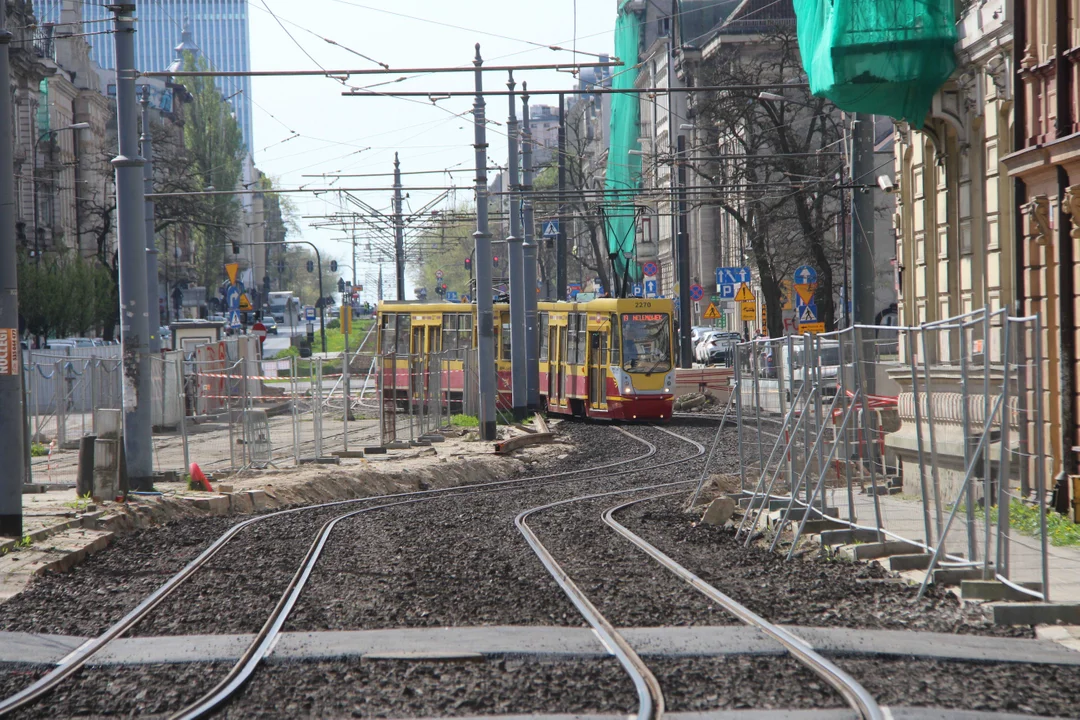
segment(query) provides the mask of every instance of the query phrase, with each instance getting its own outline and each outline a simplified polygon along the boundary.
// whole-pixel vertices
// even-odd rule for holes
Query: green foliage
[[[64,503],[65,506],[72,508],[77,512],[84,512],[92,503],[92,497],[89,492],[82,495],[78,495],[75,500]]]
[[[326,323],[326,328],[329,330],[340,330],[341,324],[338,319],[333,319]]]
[[[1073,522],[1066,516],[1048,509],[1046,513],[1047,535],[1049,543],[1054,546],[1080,546],[1080,525]],[[1021,533],[1033,537],[1040,537],[1040,517],[1038,505],[1029,505],[1013,498],[1009,506],[1009,526]],[[991,524],[996,524],[998,516],[996,507],[991,507]],[[985,516],[982,508],[978,507],[975,515],[982,520]]]
[[[427,231],[421,245],[437,248],[436,252],[427,252],[419,262],[418,267],[412,278],[416,288],[426,288],[428,302],[435,302],[441,299],[435,292],[437,281],[435,274],[438,270],[443,270],[444,276],[441,282],[448,286],[448,291],[454,291],[460,294],[471,294],[470,281],[470,273],[465,268],[464,260],[472,255],[474,248],[472,234],[475,230],[475,225],[461,221],[440,230]],[[414,300],[416,296],[411,287],[406,296],[406,300]],[[462,207],[455,212],[470,213],[471,209]]]
[[[115,322],[118,304],[116,288],[112,273],[96,260],[85,260],[75,252],[45,258],[38,263],[24,255],[19,255],[18,266],[19,310],[26,322],[27,330],[34,335],[59,337],[87,334],[92,330]]]
[[[244,149],[241,130],[230,108],[210,77],[185,78],[185,84],[194,99],[185,106],[184,144],[198,183],[202,187],[212,187],[218,190],[231,190],[237,188],[241,180]],[[240,203],[234,195],[210,195],[205,197],[195,230],[196,259],[200,282],[209,288],[216,288],[222,280],[228,240],[239,233]],[[189,53],[185,55],[184,70],[191,71],[208,69],[206,61]]]
[[[452,415],[450,419],[450,425],[454,427],[479,427],[479,421],[477,417],[463,414]]]
[[[31,446],[31,457],[43,457],[48,455],[48,447],[43,444],[34,442]]]

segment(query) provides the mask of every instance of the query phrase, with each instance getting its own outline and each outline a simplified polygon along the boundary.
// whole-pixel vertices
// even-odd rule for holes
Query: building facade
[[[137,69],[145,71],[165,71],[174,60],[177,39],[185,32],[197,39],[199,53],[206,59],[211,69],[225,71],[250,71],[249,9],[246,0],[145,0],[136,4],[137,17],[135,43]],[[253,151],[253,137],[251,89],[251,78],[231,78],[215,78],[216,84],[235,110],[247,148]],[[113,38],[108,34],[90,36],[92,59],[103,68],[114,69],[115,63]],[[40,23],[58,23],[65,0],[37,0],[34,5]],[[79,2],[87,21],[94,22],[93,29],[105,29],[100,21],[112,19],[112,14],[103,4]]]

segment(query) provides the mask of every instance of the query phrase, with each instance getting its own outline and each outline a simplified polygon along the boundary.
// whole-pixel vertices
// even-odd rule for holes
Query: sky
[[[589,53],[612,53],[616,0],[402,0],[396,4],[378,0],[249,0],[252,70],[360,69],[378,67],[357,53],[394,68],[470,66],[479,41],[486,65],[573,63],[574,53],[547,49],[552,44],[577,49]],[[336,80],[317,77],[254,78],[252,90],[255,164],[280,187],[386,187],[382,190],[355,194],[382,212],[390,212],[391,176],[335,179],[305,176],[338,173],[392,173],[395,150],[400,156],[402,172],[473,168],[472,98],[449,98],[434,105],[426,99],[360,98],[341,97],[347,86]],[[346,232],[311,227],[312,217],[342,211],[338,194],[292,194],[301,223],[301,238],[317,244],[326,263],[331,256],[344,264],[351,263],[351,245]],[[443,207],[473,202],[473,172],[403,176],[406,212],[420,209],[442,191],[408,188],[456,186]],[[508,99],[489,97],[487,113],[498,125],[488,124],[489,166],[506,165]],[[472,73],[413,75],[391,85],[394,90],[444,91],[473,89]],[[560,89],[574,86],[571,75],[555,71],[515,72],[515,81],[527,80],[532,89]],[[374,300],[376,265],[358,261],[357,280],[365,286],[365,299]],[[346,83],[359,87],[406,77],[398,75],[352,77]],[[505,89],[506,74],[485,72],[485,88]],[[555,96],[532,98],[532,104],[556,104]],[[361,256],[366,255],[367,239],[358,240]],[[393,277],[392,263],[384,266],[385,278]],[[579,62],[595,59],[579,53]],[[359,229],[362,239],[373,233]]]

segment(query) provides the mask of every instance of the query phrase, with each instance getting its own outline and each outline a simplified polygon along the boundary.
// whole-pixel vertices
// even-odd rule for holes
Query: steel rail
[[[93,656],[134,627],[156,607],[180,587],[243,530],[251,525],[282,516],[359,503],[410,497],[452,496],[471,493],[481,489],[497,489],[545,480],[554,480],[610,468],[647,459],[656,454],[655,446],[628,433],[623,433],[648,447],[646,452],[633,458],[570,471],[446,488],[371,496],[283,510],[242,521],[225,532],[199,555],[100,635],[87,641],[59,661],[54,669],[24,689],[0,701],[0,717],[31,704],[57,687],[85,665]]]
[[[609,509],[602,514],[603,521],[614,530],[707,597],[747,624],[757,628],[781,644],[795,657],[839,692],[853,709],[857,711],[864,720],[884,720],[886,716],[872,695],[855,679],[828,659],[816,651],[803,639],[783,628],[773,624],[712,586],[614,519],[614,513],[639,503],[674,494],[665,493],[658,495],[634,500]]]
[[[629,675],[637,692],[639,705],[637,716],[638,720],[652,720],[662,718],[665,708],[663,693],[658,680],[633,648],[587,597],[565,571],[527,523],[529,516],[557,507],[582,501],[677,485],[683,485],[693,481],[676,482],[582,496],[563,500],[525,510],[515,518],[515,525],[526,541],[556,582],[593,629],[609,652],[614,655]],[[705,454],[705,448],[702,444],[657,426],[658,429],[697,447],[697,452],[691,456],[661,463],[647,469],[654,469],[684,463],[698,458]],[[621,428],[616,428],[627,436],[646,442]]]
[[[55,668],[26,688],[0,702],[0,717],[31,704],[57,687],[85,665],[97,653],[131,629],[200,569],[243,529],[251,525],[271,518],[352,504],[399,498],[413,498],[407,501],[369,508],[378,509],[428,500],[500,490],[538,481],[556,481],[569,477],[637,462],[654,456],[657,450],[654,445],[643,439],[616,427],[619,432],[646,446],[646,453],[631,458],[575,470],[457,487],[398,493],[339,501],[279,511],[247,520],[232,527],[185,567],[153,592],[137,606],[99,636],[89,640],[67,656],[61,659]],[[636,468],[609,475],[617,476],[663,467],[686,460],[678,460],[642,468]],[[685,439],[657,426],[660,431]]]

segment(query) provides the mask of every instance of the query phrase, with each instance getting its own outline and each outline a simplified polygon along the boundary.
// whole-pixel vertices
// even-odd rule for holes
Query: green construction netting
[[[628,154],[630,150],[638,149],[639,119],[639,100],[636,93],[613,93],[611,97],[610,140],[606,179],[605,228],[610,253],[618,253],[617,267],[619,275],[625,275],[628,269],[635,279],[639,273],[637,268],[624,254],[633,252],[635,236],[635,211],[633,193],[628,192],[640,185],[641,156]],[[627,2],[623,2],[620,7],[615,30],[615,55],[626,64],[612,75],[612,89],[633,89],[639,72],[635,65],[638,56],[641,27],[637,16],[627,8]]]
[[[827,98],[843,110],[889,116],[906,121],[921,129],[935,94],[955,68],[954,46],[957,40],[952,0],[793,0],[798,23],[798,37],[803,64],[813,94]]]

